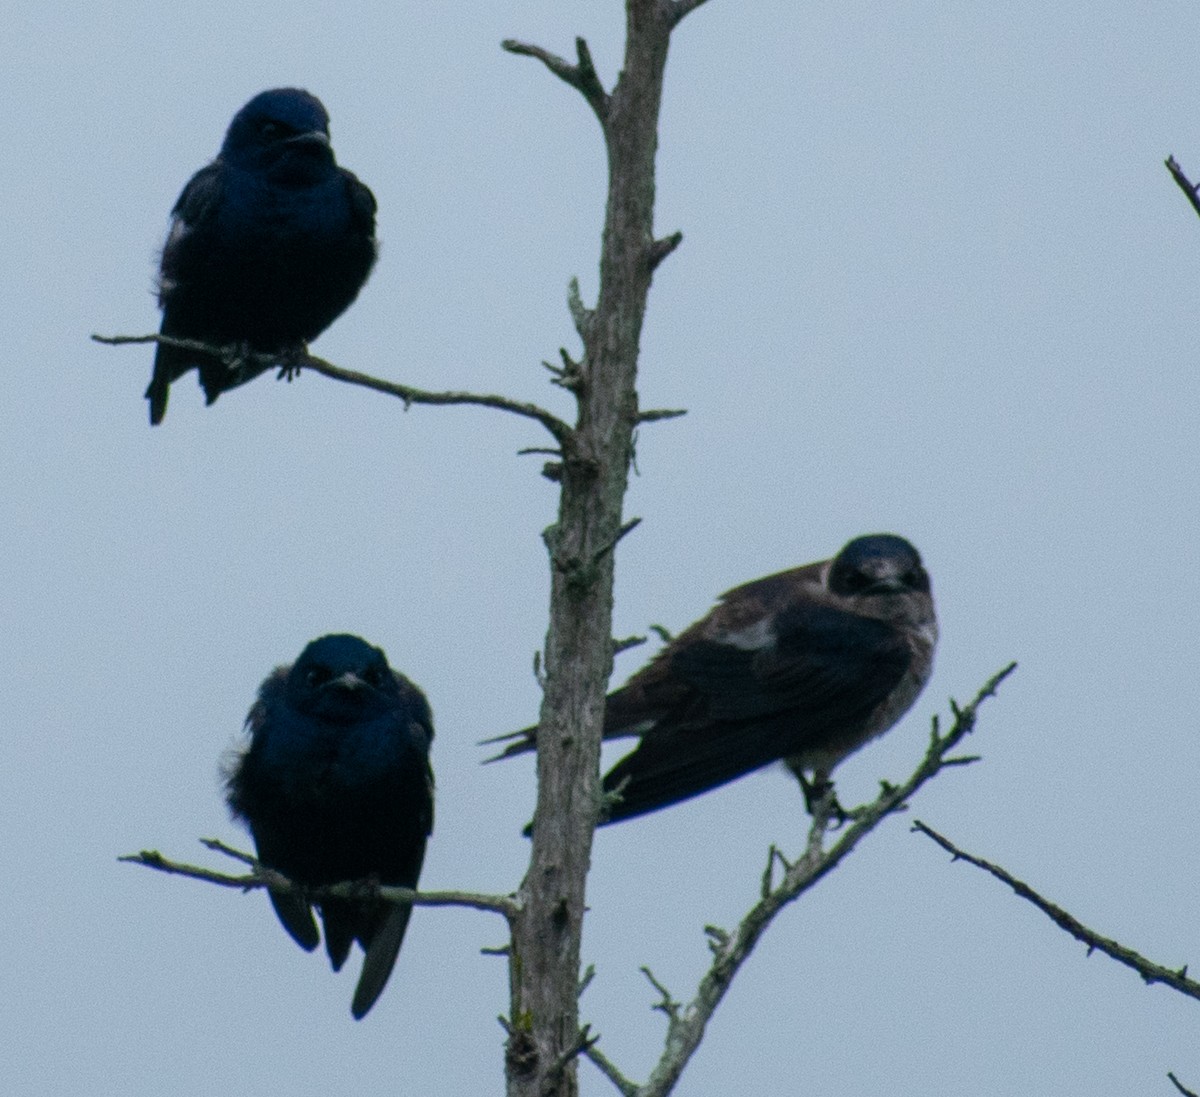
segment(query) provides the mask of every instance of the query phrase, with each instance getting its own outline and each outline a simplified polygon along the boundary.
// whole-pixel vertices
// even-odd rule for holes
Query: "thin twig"
[[[578,335],[585,343],[589,337],[594,311],[586,307],[583,302],[578,277],[571,277],[568,286],[568,308]]]
[[[601,558],[614,550],[618,543],[637,528],[644,521],[639,517],[634,517],[623,523],[610,543],[597,550],[593,562],[598,562]]]
[[[1176,1076],[1173,1072],[1168,1072],[1167,1076],[1176,1088],[1178,1092],[1186,1097],[1199,1097],[1196,1093],[1182,1085]]]
[[[458,906],[498,913],[511,919],[517,910],[515,897],[455,891],[421,892],[398,886],[381,886],[369,881],[350,881],[319,888],[304,888],[246,854],[213,839],[203,839],[203,843],[209,848],[222,852],[251,866],[252,870],[249,874],[235,875],[218,872],[199,866],[169,860],[156,850],[146,850],[117,858],[120,862],[138,864],[160,871],[246,891],[261,888],[294,893],[316,901],[324,897],[361,898],[365,893],[389,902],[421,906]]]
[[[615,1065],[601,1052],[595,1043],[585,1049],[584,1054],[609,1080],[623,1097],[639,1097],[640,1087],[625,1077]]]
[[[597,75],[587,42],[583,37],[576,37],[577,64],[571,64],[564,59],[538,46],[511,39],[504,40],[501,44],[503,49],[516,55],[532,57],[540,61],[555,75],[580,92],[591,107],[602,124],[606,122],[609,109],[609,97]]]
[[[208,849],[219,852],[254,868],[262,867],[256,858],[250,854],[230,846],[219,839],[213,838],[203,838],[199,841]]]
[[[1195,211],[1200,215],[1200,195],[1197,191],[1197,187],[1190,182],[1172,155],[1165,162],[1166,166],[1177,184],[1184,192]]]
[[[686,409],[650,409],[638,412],[637,423],[642,423],[666,420],[677,418],[687,414]]]
[[[594,964],[589,964],[580,979],[578,989],[578,996],[582,996],[595,978],[596,970]]]
[[[292,370],[307,368],[330,378],[397,397],[408,407],[414,404],[427,405],[469,405],[493,408],[534,420],[542,424],[560,444],[566,444],[572,434],[571,428],[549,411],[535,404],[517,401],[503,396],[460,391],[434,392],[380,379],[360,372],[343,368],[311,354],[286,362]],[[99,344],[116,345],[156,343],[215,356],[226,360],[229,348],[199,342],[154,334],[135,336],[122,335],[108,336],[94,334],[90,337]],[[250,365],[270,369],[280,364],[279,356],[252,354],[249,359]]]
[[[589,1025],[583,1025],[578,1032],[575,1043],[567,1047],[551,1069],[550,1073],[552,1077],[560,1078],[570,1063],[585,1053],[598,1042],[599,1036],[591,1036]]]
[[[639,969],[652,986],[661,996],[661,1000],[652,1007],[655,1010],[662,1012],[672,1020],[675,1020],[678,1016],[680,1005],[678,1001],[674,1000],[669,991],[653,974],[649,966],[643,965]]]
[[[1099,951],[1137,972],[1147,984],[1161,982],[1190,997],[1200,1000],[1200,983],[1186,977],[1187,967],[1174,971],[1153,962],[1131,950],[1085,926],[1069,913],[1043,897],[1026,884],[999,866],[965,852],[920,821],[914,820],[912,830],[925,834],[952,855],[955,860],[962,860],[981,869],[1007,885],[1019,896],[1027,900],[1048,916],[1056,925],[1087,946],[1089,952]]]
[[[651,247],[649,257],[649,263],[651,271],[655,271],[662,261],[666,258],[679,246],[683,239],[683,233],[678,231],[669,236],[655,240]]]

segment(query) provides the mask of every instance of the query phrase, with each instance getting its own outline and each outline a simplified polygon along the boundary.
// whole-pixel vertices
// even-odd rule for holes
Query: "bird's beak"
[[[351,671],[348,671],[332,681],[330,684],[335,687],[349,691],[355,691],[364,688],[366,684],[358,675]]]
[[[901,579],[895,576],[883,576],[873,582],[864,593],[870,594],[901,593],[907,589]]]
[[[317,144],[329,148],[331,144],[328,136],[322,132],[318,131],[309,131],[300,133],[286,139],[285,143],[290,144]]]

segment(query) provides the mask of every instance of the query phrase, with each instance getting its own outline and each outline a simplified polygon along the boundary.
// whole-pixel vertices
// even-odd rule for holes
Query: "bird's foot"
[[[806,810],[815,820],[819,818],[831,822],[834,829],[838,829],[848,821],[853,820],[856,814],[843,808],[837,798],[834,784],[828,775],[817,772],[811,781],[802,775],[798,775],[805,800]]]
[[[230,378],[235,384],[239,384],[251,378],[245,374],[253,367],[254,349],[247,340],[227,345],[223,349],[223,362],[228,372]]]
[[[352,888],[354,892],[354,899],[365,902],[377,899],[382,882],[379,874],[374,873],[366,877],[351,881]]]
[[[256,360],[260,357],[248,340],[227,345],[223,348],[222,361],[225,371],[224,377],[209,395],[209,404],[213,401],[219,393],[241,385],[253,379],[261,373],[264,367]]]
[[[300,375],[302,367],[308,359],[308,350],[306,344],[300,343],[285,349],[280,353],[277,380],[285,380],[289,383],[296,377]]]

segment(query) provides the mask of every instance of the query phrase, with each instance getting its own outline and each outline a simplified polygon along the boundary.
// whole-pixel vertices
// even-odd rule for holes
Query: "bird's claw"
[[[806,810],[814,818],[824,818],[832,824],[832,829],[838,829],[857,816],[854,810],[848,811],[842,807],[837,798],[834,783],[827,775],[817,773],[811,781],[800,774],[800,782],[805,801]]]
[[[302,344],[289,348],[281,354],[278,369],[277,380],[285,380],[289,383],[296,377],[300,376],[301,370],[308,357],[307,347]]]

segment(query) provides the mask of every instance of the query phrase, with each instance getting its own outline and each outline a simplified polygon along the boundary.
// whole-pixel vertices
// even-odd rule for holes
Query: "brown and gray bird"
[[[603,738],[638,737],[638,745],[605,775],[602,786],[612,802],[602,823],[616,822],[670,806],[782,759],[797,776],[811,805],[812,791],[827,786],[830,772],[840,760],[892,727],[913,703],[931,674],[937,626],[929,579],[915,548],[901,536],[875,533],[852,540],[833,558],[777,573],[727,591],[709,614],[677,636],[607,701]],[[537,728],[531,727],[494,741],[516,739],[497,758],[535,749]]]

